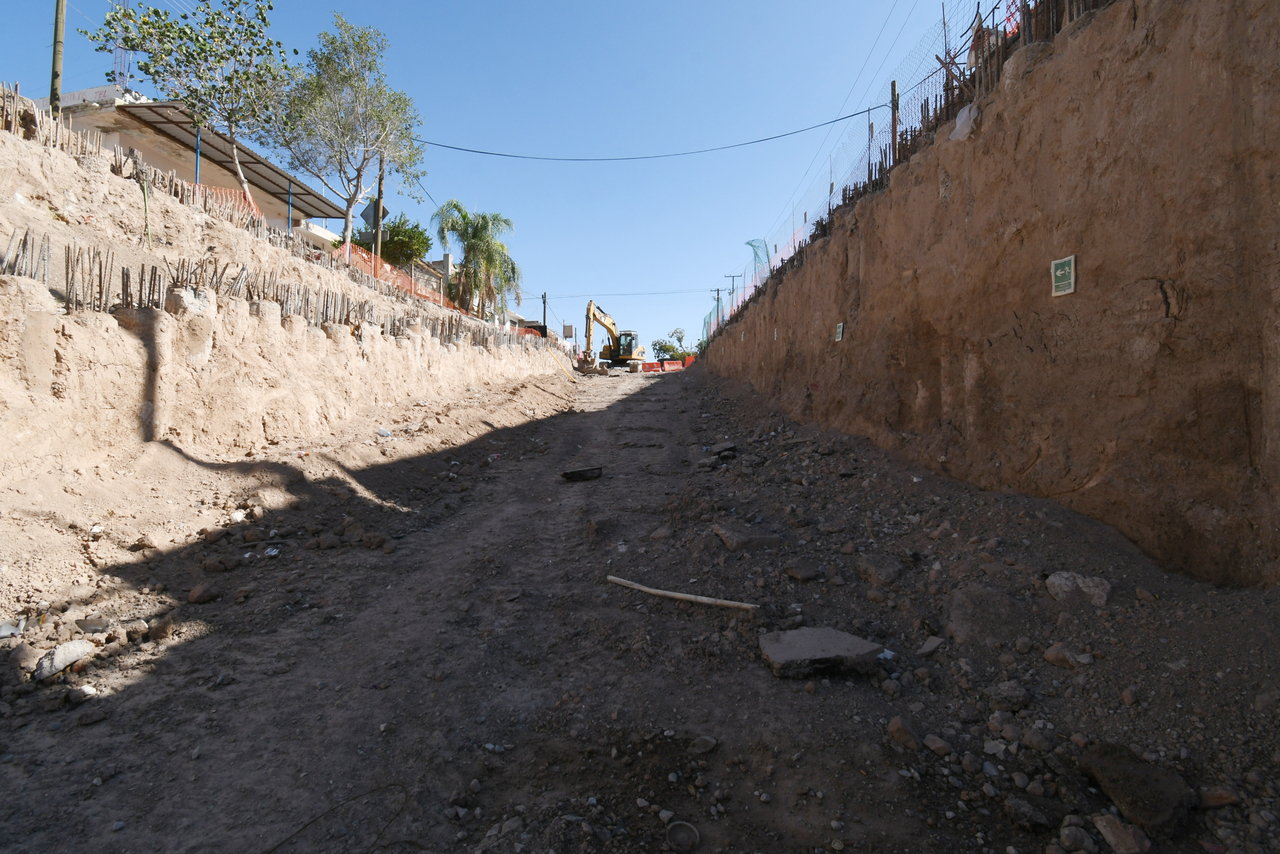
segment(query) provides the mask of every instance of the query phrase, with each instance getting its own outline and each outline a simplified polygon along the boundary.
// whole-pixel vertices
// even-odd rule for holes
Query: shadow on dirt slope
[[[662,377],[591,378],[577,385],[573,411],[486,433],[462,446],[356,466],[336,457],[300,465],[245,463],[263,486],[243,501],[246,521],[140,565],[112,567],[71,611],[108,618],[96,656],[43,686],[5,674],[11,709],[0,737],[1,827],[11,851],[344,851],[617,852],[666,850],[669,820],[696,826],[703,851],[861,850],[878,851],[1043,850],[1064,814],[1097,815],[1111,805],[1075,768],[1072,737],[1136,743],[1202,785],[1269,763],[1274,729],[1240,702],[1221,709],[1199,696],[1259,691],[1258,675],[1204,644],[1203,626],[1228,627],[1273,674],[1275,654],[1254,618],[1276,612],[1274,597],[1247,600],[1162,574],[1115,532],[1042,501],[987,493],[896,463],[863,441],[819,433],[757,408],[749,394],[693,373]],[[759,658],[758,632],[801,624],[837,627],[869,637],[898,653],[872,676],[776,680]],[[1108,575],[1113,589],[1107,605],[1046,593],[1045,576],[1062,568]],[[606,583],[611,573],[657,587],[757,603],[756,613],[660,600]],[[991,686],[1013,680],[1028,697],[1006,724],[1041,738],[992,728]],[[778,537],[764,550],[727,552],[712,524]],[[1213,829],[1201,813],[1179,832],[1152,831],[1168,850],[1188,850]],[[1042,658],[1052,641],[1066,641],[1096,663],[1065,671]],[[899,716],[920,737],[932,733],[953,745],[939,755],[886,729]],[[153,608],[150,628],[130,619],[160,584],[177,612]],[[602,479],[566,484],[560,471],[601,464]],[[1007,807],[1017,798],[1054,825],[1037,824]],[[915,652],[934,633],[949,638],[931,657]],[[83,637],[63,619],[38,633]],[[887,559],[897,568],[889,581],[866,569]],[[97,686],[100,696],[74,703],[80,685]],[[1188,726],[1191,704],[1212,732]],[[707,449],[723,441],[737,446],[714,460]],[[1135,685],[1139,703],[1120,700]]]

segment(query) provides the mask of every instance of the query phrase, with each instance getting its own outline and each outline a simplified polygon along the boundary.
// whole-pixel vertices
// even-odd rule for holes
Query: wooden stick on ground
[[[759,607],[758,605],[695,595],[666,591],[648,587],[610,575],[606,579],[612,583],[660,597],[709,605],[736,608],[753,611]]]

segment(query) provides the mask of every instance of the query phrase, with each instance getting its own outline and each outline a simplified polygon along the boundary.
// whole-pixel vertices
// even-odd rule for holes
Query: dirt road
[[[13,495],[0,523],[4,618],[28,615],[26,635],[9,639],[0,728],[0,849],[19,851],[306,851],[567,852],[683,850],[684,821],[700,835],[699,851],[1044,851],[1078,821],[1094,846],[1113,802],[1075,764],[1085,747],[1100,740],[1129,744],[1197,789],[1217,787],[1225,804],[1148,830],[1163,850],[1275,850],[1277,595],[1215,589],[1163,573],[1115,532],[1042,501],[980,491],[895,462],[864,442],[800,426],[697,370],[679,375],[568,379],[559,374],[450,402],[370,414],[322,448],[264,448],[251,460],[214,460],[154,444],[97,472],[60,472]],[[869,638],[896,653],[873,674],[778,680],[760,656],[761,633],[800,626],[828,626]],[[95,643],[93,655],[47,683],[32,682],[33,657],[78,638]],[[606,583],[609,574],[660,588],[760,604],[758,612],[670,602]],[[1109,588],[1060,589],[1064,571],[1107,580]],[[602,479],[567,484],[560,471],[602,465]],[[763,537],[735,552],[712,529]],[[932,636],[945,638],[937,652],[916,652]]]

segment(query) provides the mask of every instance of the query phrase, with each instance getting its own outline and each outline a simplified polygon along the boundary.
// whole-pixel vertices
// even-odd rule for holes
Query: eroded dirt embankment
[[[1263,85],[1280,71],[1280,13],[1273,3],[1251,2],[1189,4],[1172,0],[1140,0],[1115,4],[1070,26],[1051,44],[1031,46],[1012,57],[999,90],[983,101],[980,128],[968,141],[940,140],[893,171],[888,191],[836,212],[832,236],[811,244],[711,345],[706,363],[719,374],[746,379],[798,417],[869,437],[917,462],[980,485],[1047,497],[1116,526],[1166,566],[1222,583],[1268,583],[1280,578],[1276,483],[1280,470],[1274,291],[1280,277],[1276,197],[1280,159],[1272,142],[1280,130],[1276,89]],[[1051,298],[1049,262],[1077,256],[1077,293]]]

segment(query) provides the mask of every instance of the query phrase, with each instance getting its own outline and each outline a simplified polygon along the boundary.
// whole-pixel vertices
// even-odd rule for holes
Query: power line
[[[647,155],[608,157],[558,157],[515,154],[474,149],[440,143],[414,137],[415,141],[427,145],[467,153],[512,159],[559,162],[616,162],[649,160],[682,157],[734,149],[754,145],[803,133],[850,119],[888,105],[877,105],[872,107],[804,128],[766,137],[733,144],[695,150]]]
[[[864,61],[837,112],[842,111],[859,83],[868,63],[876,48],[898,4],[899,0],[894,1],[870,49],[864,57]],[[830,136],[830,131],[828,131],[809,165],[785,205],[790,205],[796,194],[800,191],[823,150]],[[786,212],[784,205],[784,211],[770,228],[768,232],[772,232],[785,216]]]
[[[705,289],[695,289],[691,290],[681,290],[675,291],[653,292],[611,293],[600,293],[547,297],[551,300],[559,300],[589,298],[600,298],[646,296],[669,295],[697,293],[703,293]]]

